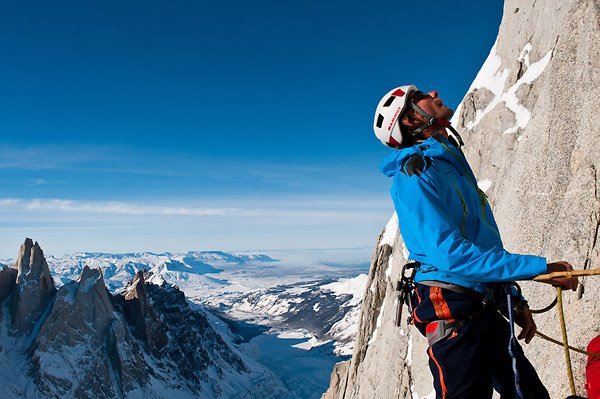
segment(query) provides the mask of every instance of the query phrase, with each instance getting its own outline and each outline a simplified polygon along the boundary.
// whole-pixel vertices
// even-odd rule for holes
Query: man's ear
[[[415,128],[419,126],[420,122],[415,119],[412,109],[411,111],[407,112],[402,116],[401,123],[409,128]]]

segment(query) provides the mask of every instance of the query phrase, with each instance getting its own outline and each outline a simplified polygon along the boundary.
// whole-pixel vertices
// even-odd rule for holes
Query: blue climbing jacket
[[[434,136],[415,146],[395,151],[384,159],[380,167],[381,172],[393,179],[391,194],[398,217],[401,234],[409,253],[409,259],[423,263],[415,275],[415,281],[434,280],[455,284],[485,293],[489,282],[504,282],[531,278],[547,271],[546,259],[538,256],[513,254],[503,248],[501,237],[486,196],[478,187],[475,177],[462,152],[442,136]],[[416,172],[411,166],[416,163],[422,166]]]

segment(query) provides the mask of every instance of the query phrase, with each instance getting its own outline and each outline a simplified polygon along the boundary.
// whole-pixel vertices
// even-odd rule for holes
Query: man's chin
[[[446,107],[446,109],[444,113],[444,118],[448,120],[453,116],[454,112],[452,109]]]

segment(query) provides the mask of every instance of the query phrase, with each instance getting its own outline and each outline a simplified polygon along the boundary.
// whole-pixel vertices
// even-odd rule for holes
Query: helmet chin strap
[[[415,136],[422,132],[426,129],[432,126],[440,126],[449,129],[455,137],[460,147],[464,146],[464,143],[459,133],[452,127],[450,123],[447,119],[435,118],[433,117],[420,107],[416,104],[411,101],[410,104],[411,108],[413,109],[421,115],[428,121],[423,125],[412,131],[413,136]]]

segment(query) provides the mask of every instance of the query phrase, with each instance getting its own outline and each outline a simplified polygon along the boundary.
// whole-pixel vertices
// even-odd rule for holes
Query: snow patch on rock
[[[404,242],[402,242],[402,255],[405,260],[408,260],[410,255],[410,253]]]
[[[412,334],[410,337],[409,335],[408,341],[407,354],[405,360],[406,364],[410,367],[412,364],[412,357],[413,343],[413,339]]]
[[[379,311],[379,313],[376,322],[376,326],[375,330],[374,330],[371,338],[368,343],[368,345],[371,345],[376,340],[378,331],[381,326],[383,313],[384,313],[385,303],[386,302],[383,302]]]
[[[488,191],[492,184],[492,181],[488,179],[483,179],[485,180],[479,181],[477,183],[479,188],[485,193]]]
[[[349,294],[353,296],[353,297],[350,303],[352,305],[357,304],[363,300],[365,288],[368,281],[368,274],[361,274],[356,277],[347,279],[342,279],[336,282],[328,284],[322,286],[322,289],[330,290],[337,296]]]
[[[383,236],[380,241],[379,246],[386,244],[392,246],[393,246],[394,241],[399,229],[398,226],[398,218],[396,213],[395,213],[388,222],[384,230]]]
[[[529,55],[532,49],[532,45],[528,42],[524,47],[518,59],[527,69],[523,75],[509,88],[505,91],[505,85],[510,73],[510,69],[506,68],[500,71],[502,61],[496,52],[496,43],[492,48],[484,64],[467,92],[471,92],[479,88],[483,88],[487,89],[494,95],[494,99],[487,105],[485,109],[476,111],[475,119],[466,123],[466,128],[472,130],[480,122],[483,117],[491,111],[499,104],[503,102],[515,115],[516,125],[505,130],[503,134],[515,133],[519,130],[525,128],[531,117],[531,112],[524,106],[520,102],[516,94],[520,86],[524,84],[530,84],[539,77],[546,67],[552,57],[552,50],[549,50],[541,59],[536,62],[531,64],[529,60]]]
[[[281,339],[302,339],[310,337],[312,337],[313,336],[304,331],[297,330],[295,331],[284,331],[277,333],[277,337]]]
[[[393,255],[390,255],[387,266],[385,274],[387,280],[391,280],[391,275],[393,268]]]

